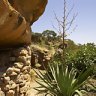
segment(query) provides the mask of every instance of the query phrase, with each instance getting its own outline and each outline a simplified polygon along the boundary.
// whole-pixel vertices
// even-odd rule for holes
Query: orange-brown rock
[[[30,29],[31,24],[37,20],[43,13],[45,9],[46,3],[47,5],[47,0],[0,0],[0,48],[3,47],[11,47],[19,45],[30,44],[31,42],[31,27]]]
[[[42,15],[45,9],[46,3],[47,5],[47,0],[8,0],[13,7],[25,17],[26,21],[32,24],[34,22]]]

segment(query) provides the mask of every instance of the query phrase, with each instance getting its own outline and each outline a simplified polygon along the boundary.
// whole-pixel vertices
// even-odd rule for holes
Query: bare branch
[[[71,34],[76,30],[77,26],[77,24],[70,33],[67,31],[68,35],[67,33],[67,36],[71,36],[69,35]]]
[[[52,23],[53,28],[60,34],[62,33],[60,27],[58,31],[58,27],[57,29]]]
[[[60,21],[56,15],[56,13],[54,11],[55,18],[58,23],[58,26],[59,24],[62,28],[63,27],[62,22],[63,21]]]
[[[65,29],[65,31],[68,31],[71,27],[75,19],[77,17],[77,14],[73,16],[72,20],[70,22],[68,22],[66,26],[67,28]],[[68,26],[68,27],[67,26]]]
[[[73,31],[75,31],[78,25],[76,25],[73,29]]]
[[[68,18],[74,8],[74,3],[73,5],[69,11],[66,16],[66,20]]]

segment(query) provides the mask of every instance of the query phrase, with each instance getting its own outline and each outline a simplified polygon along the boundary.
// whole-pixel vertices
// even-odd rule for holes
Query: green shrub
[[[75,54],[74,52],[72,53],[67,53],[66,60],[66,64],[67,64],[72,67],[73,65],[77,70],[78,68],[79,72],[83,70],[85,70],[91,66],[94,66],[93,74],[95,75],[96,73],[96,45],[92,44],[93,43],[89,43],[85,45],[82,45]]]
[[[39,77],[39,79],[40,80],[36,81],[40,86],[35,88],[38,92],[38,93],[42,94],[40,93],[45,93],[46,95],[50,94],[52,96],[75,96],[75,94],[78,94],[78,96],[82,96],[81,90],[80,88],[88,78],[89,77],[91,72],[92,72],[92,67],[88,68],[85,72],[81,72],[77,78],[75,78],[76,74],[77,71],[72,68],[71,71],[68,71],[68,67],[63,67],[63,65],[61,69],[58,65],[59,64],[53,64],[49,65],[49,67],[51,75],[50,75],[48,71],[49,71],[49,69],[46,73],[46,75],[40,72],[40,74],[39,74],[36,72]]]

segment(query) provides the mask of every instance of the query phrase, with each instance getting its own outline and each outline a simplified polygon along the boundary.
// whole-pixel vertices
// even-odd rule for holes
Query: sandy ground
[[[36,94],[39,92],[34,89],[35,88],[41,86],[34,80],[38,80],[37,74],[34,74],[33,78],[31,82],[31,86],[30,84],[31,87],[29,91],[27,92],[28,96],[46,96],[43,94]],[[34,70],[40,75],[39,71],[41,70],[37,71],[39,70],[37,69]],[[43,73],[45,73],[45,71],[40,71]]]
[[[29,95],[27,96],[46,96],[43,94],[37,94],[38,92],[33,88],[40,86],[34,81],[32,81],[30,90],[29,90],[27,94]]]

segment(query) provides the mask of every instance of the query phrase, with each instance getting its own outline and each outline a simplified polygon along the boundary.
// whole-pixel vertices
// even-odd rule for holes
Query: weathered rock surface
[[[27,22],[31,24],[37,20],[43,13],[45,9],[46,3],[47,5],[47,0],[8,0],[13,7],[24,16]]]
[[[45,9],[46,3],[47,5],[47,0],[0,0],[0,47],[11,47],[15,46],[19,45],[18,46],[22,45],[27,44],[27,45],[31,43],[31,27],[30,27],[33,23],[34,22],[42,15]]]

